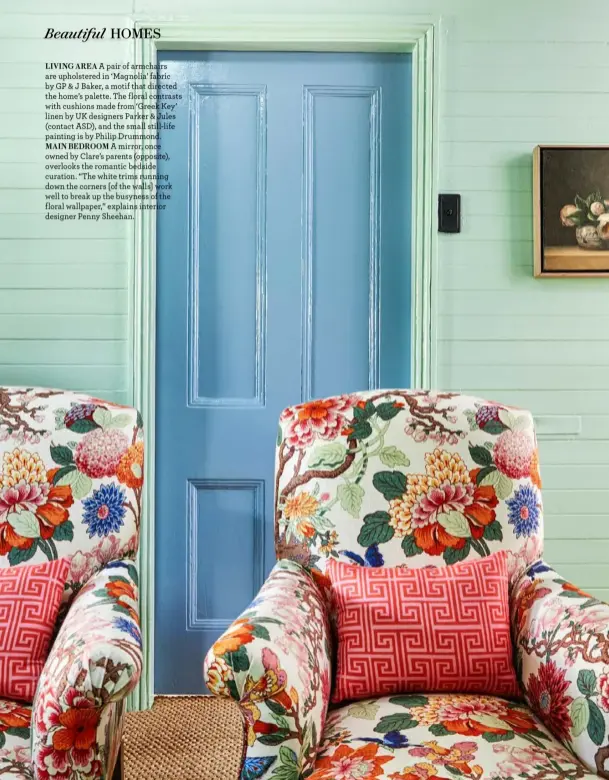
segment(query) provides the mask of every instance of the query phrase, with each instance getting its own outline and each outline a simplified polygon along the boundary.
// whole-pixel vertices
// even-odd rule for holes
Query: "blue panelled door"
[[[165,52],[161,58],[184,97],[176,109],[176,129],[162,133],[162,147],[171,157],[158,170],[169,174],[174,188],[166,209],[158,213],[156,599],[156,689],[157,693],[203,692],[202,659],[209,646],[255,594],[274,562],[272,517],[274,453],[278,416],[283,407],[310,398],[368,388],[409,385],[410,351],[411,63],[409,55],[297,53]]]

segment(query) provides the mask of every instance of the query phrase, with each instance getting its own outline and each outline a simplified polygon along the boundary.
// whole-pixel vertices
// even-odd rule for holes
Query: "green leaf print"
[[[398,471],[382,471],[373,475],[373,485],[384,497],[388,501],[401,497],[406,491],[406,476],[402,473]]]
[[[360,530],[357,541],[363,547],[368,547],[374,544],[384,544],[394,537],[394,528],[389,525],[390,515],[386,512],[378,511],[364,516],[364,523]]]
[[[337,490],[337,496],[343,509],[353,517],[358,519],[365,493],[363,488],[359,485],[355,484],[340,484]]]

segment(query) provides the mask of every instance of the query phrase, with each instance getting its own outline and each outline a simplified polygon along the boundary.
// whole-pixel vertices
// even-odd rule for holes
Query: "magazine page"
[[[0,0],[0,780],[70,780],[579,780],[609,776],[609,150],[607,145],[609,36],[602,2],[555,0],[260,0]]]

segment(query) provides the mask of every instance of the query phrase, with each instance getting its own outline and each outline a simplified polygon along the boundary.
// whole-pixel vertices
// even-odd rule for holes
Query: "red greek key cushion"
[[[374,568],[347,564],[331,560],[327,568],[337,620],[338,647],[336,679],[332,702],[407,692],[473,692],[510,697],[521,697],[514,669],[509,617],[507,554],[502,551],[488,557],[439,568]]]
[[[37,683],[48,655],[65,582],[70,568],[70,558],[63,558],[38,564],[16,566],[0,569],[0,698],[33,701]]]

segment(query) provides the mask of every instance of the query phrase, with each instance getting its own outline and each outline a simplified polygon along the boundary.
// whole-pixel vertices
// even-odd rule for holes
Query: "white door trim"
[[[438,159],[438,66],[439,18],[405,15],[337,15],[321,14],[300,16],[285,15],[223,16],[206,15],[205,19],[182,22],[135,19],[134,26],[159,28],[161,38],[136,40],[134,57],[137,64],[156,63],[158,50],[274,50],[411,52],[413,59],[413,86],[412,249],[411,256],[412,278],[412,386],[433,387],[435,380],[435,329],[436,225]],[[155,392],[156,222],[154,210],[136,212],[130,270],[130,363],[133,401],[143,414],[147,452],[145,468],[144,511],[140,544],[140,599],[145,659],[141,682],[131,698],[130,707],[144,710],[152,705],[154,686],[154,564]],[[193,659],[199,665],[203,659]]]

